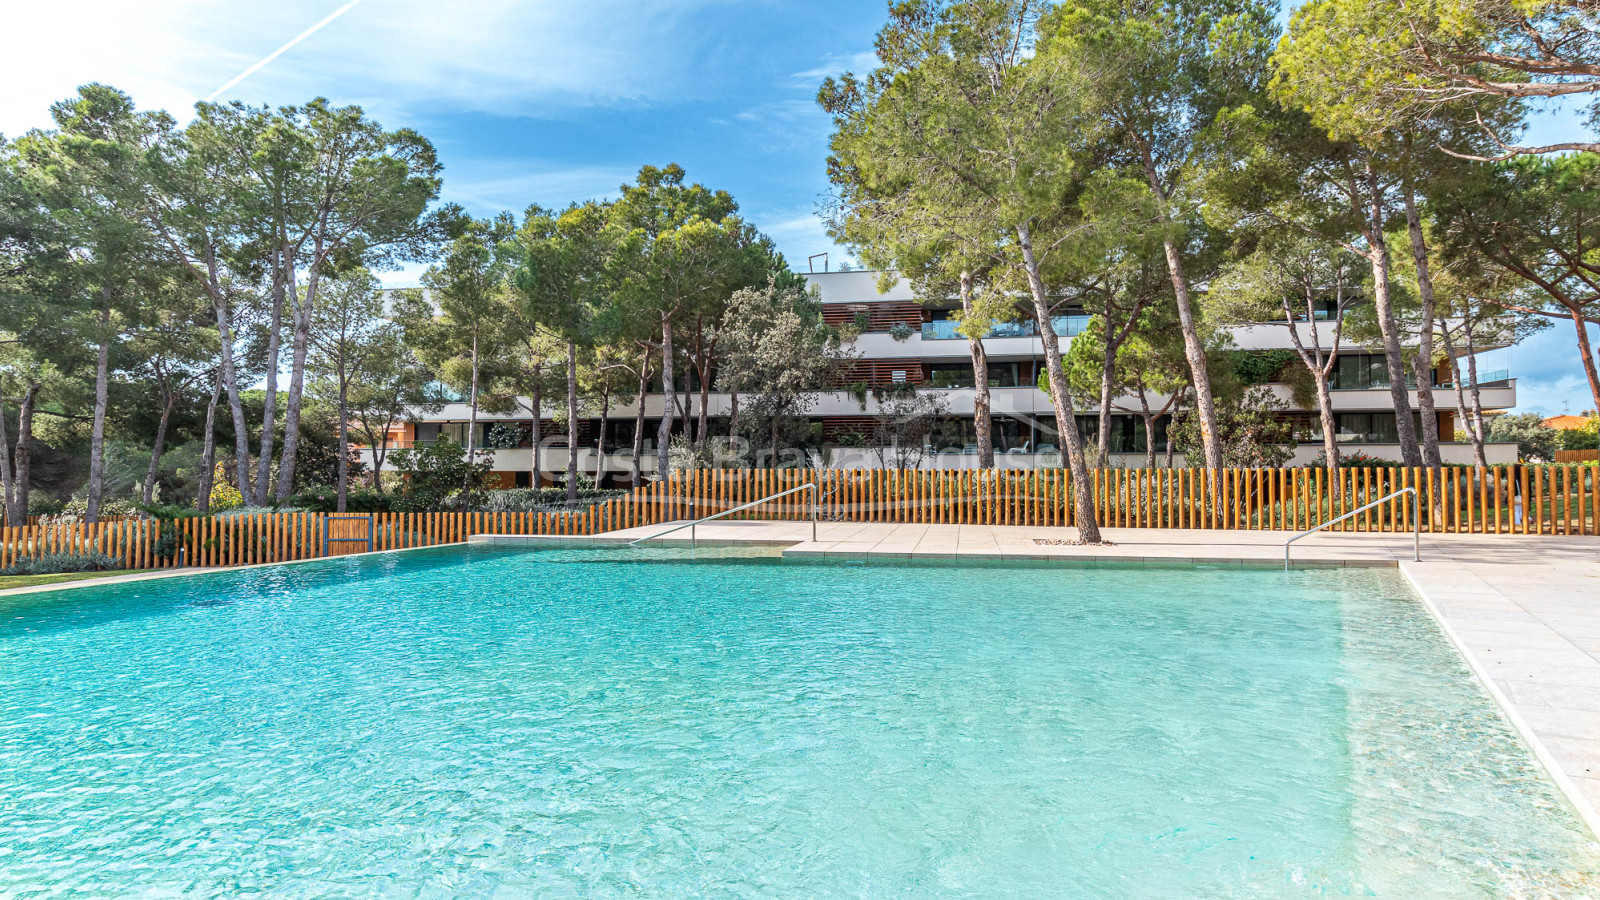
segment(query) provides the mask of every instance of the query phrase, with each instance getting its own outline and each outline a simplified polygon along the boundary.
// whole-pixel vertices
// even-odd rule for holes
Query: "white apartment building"
[[[840,389],[816,394],[808,411],[820,439],[808,454],[812,463],[840,467],[874,467],[886,464],[879,453],[861,443],[870,434],[878,409],[870,389],[909,384],[941,395],[947,413],[919,453],[921,468],[976,467],[973,376],[966,338],[956,333],[950,310],[920,304],[904,278],[886,292],[878,291],[879,272],[847,271],[804,275],[819,292],[827,322],[864,326],[853,348],[856,357]],[[997,325],[983,343],[987,351],[996,466],[1025,468],[1060,465],[1051,399],[1036,386],[1044,361],[1043,345],[1032,323]],[[1345,346],[1335,375],[1333,397],[1339,440],[1344,447],[1382,458],[1401,458],[1383,357],[1364,348]],[[592,474],[598,461],[611,479],[626,484],[638,403],[612,406],[601,443],[599,410],[583,411],[579,436],[581,469]],[[495,415],[479,411],[477,445],[492,454],[493,467],[504,487],[531,485],[534,453],[530,446],[496,447],[490,437],[494,425],[511,422],[528,434],[528,413]],[[1123,411],[1139,408],[1133,398],[1121,398],[1112,417],[1109,465],[1143,466],[1147,439],[1155,440],[1159,464],[1165,457],[1165,421],[1148,437],[1139,416]],[[408,446],[446,437],[465,444],[469,408],[454,402],[391,433],[391,447]],[[1287,385],[1271,385],[1301,437],[1289,465],[1305,464],[1321,452],[1320,420],[1314,410],[1296,406]],[[1310,329],[1311,323],[1266,322],[1233,328],[1235,349],[1253,351],[1292,349],[1288,328]],[[541,484],[564,472],[568,456],[564,417],[546,412],[539,463]],[[1486,412],[1508,409],[1516,404],[1516,382],[1506,371],[1480,373],[1481,401]],[[1460,418],[1446,365],[1437,374],[1434,395],[1442,439],[1453,437]],[[644,395],[646,476],[655,468],[655,439],[664,407],[658,383],[655,392]],[[711,392],[707,405],[712,435],[725,432],[732,401],[727,393]],[[1088,323],[1088,316],[1069,312],[1053,322],[1063,346]],[[1471,463],[1471,446],[1454,442],[1440,445],[1446,463]],[[1487,448],[1491,465],[1516,462],[1515,444],[1496,444]],[[1077,408],[1086,444],[1095,442],[1097,409]],[[693,387],[692,417],[699,417],[699,388],[684,381],[679,388]]]

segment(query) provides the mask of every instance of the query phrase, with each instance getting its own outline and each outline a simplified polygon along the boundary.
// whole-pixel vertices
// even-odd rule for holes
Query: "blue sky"
[[[165,108],[179,116],[327,16],[344,12],[227,90],[220,98],[285,105],[322,95],[339,104],[359,104],[385,125],[413,127],[434,141],[445,167],[444,196],[479,215],[612,195],[643,164],[681,163],[692,179],[734,193],[748,219],[774,238],[792,265],[804,269],[807,255],[828,252],[835,268],[848,254],[830,242],[813,212],[824,190],[828,120],[813,101],[824,75],[870,69],[872,37],[884,19],[884,4],[871,0],[784,3],[773,0],[590,0],[584,3],[513,0],[163,0],[58,0],[7,11],[12,41],[0,59],[0,132],[11,136],[48,123],[47,107],[87,81],[103,81],[128,91],[143,108]],[[1590,407],[1569,324],[1560,324],[1514,349],[1486,355],[1487,368],[1510,367],[1518,378],[1522,408],[1553,413]],[[1540,123],[1538,131],[1560,132],[1573,122],[1562,115]],[[385,274],[391,285],[414,282],[413,270]]]

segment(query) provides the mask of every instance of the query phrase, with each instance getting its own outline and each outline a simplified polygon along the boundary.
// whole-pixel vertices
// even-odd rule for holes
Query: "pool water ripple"
[[[0,896],[113,895],[928,897],[1567,897],[1594,893],[1600,849],[1393,572],[830,565],[601,550],[458,547],[0,599]]]

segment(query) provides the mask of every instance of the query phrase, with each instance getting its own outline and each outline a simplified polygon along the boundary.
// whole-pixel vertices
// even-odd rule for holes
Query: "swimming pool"
[[[799,563],[679,550],[440,548],[0,599],[0,893],[240,895],[488,894],[560,896],[1391,896],[1569,895],[1594,886],[1600,858],[1592,838],[1393,571]]]

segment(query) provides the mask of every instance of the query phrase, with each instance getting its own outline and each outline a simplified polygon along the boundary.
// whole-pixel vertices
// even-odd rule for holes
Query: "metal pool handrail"
[[[691,529],[691,547],[697,546],[696,541],[695,526],[702,522],[727,516],[793,493],[806,490],[818,491],[818,486],[814,483],[806,483],[722,512],[702,517],[657,533],[630,541],[628,545],[633,546],[644,541],[659,538],[686,528]],[[818,495],[814,493],[813,498],[811,522],[813,527],[812,541],[817,542]]]
[[[1291,537],[1285,544],[1285,570],[1290,569],[1290,548],[1292,543],[1330,526],[1381,504],[1395,497],[1408,493],[1412,494],[1412,516],[1414,532],[1414,550],[1413,561],[1420,561],[1420,520],[1419,495],[1416,487],[1406,487],[1378,499],[1329,521]]]

